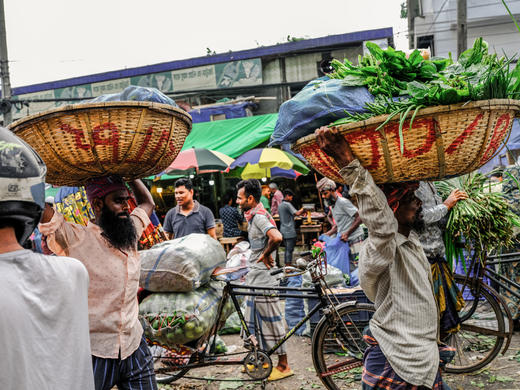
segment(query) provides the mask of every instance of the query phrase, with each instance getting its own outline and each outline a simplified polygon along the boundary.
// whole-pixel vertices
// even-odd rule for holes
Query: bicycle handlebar
[[[270,272],[270,276],[271,275],[273,276],[284,272],[284,268],[281,268],[274,270]]]

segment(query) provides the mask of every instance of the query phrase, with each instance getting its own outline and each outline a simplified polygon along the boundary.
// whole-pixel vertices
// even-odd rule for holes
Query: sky
[[[4,0],[11,85],[15,87],[128,68],[207,55],[207,48],[218,53],[267,46],[287,41],[287,36],[302,38],[313,38],[376,28],[393,27],[396,46],[400,49],[407,49],[406,20],[400,18],[400,5],[404,0],[330,0],[322,1],[264,0],[255,2],[240,0],[193,0],[189,1],[167,0]]]

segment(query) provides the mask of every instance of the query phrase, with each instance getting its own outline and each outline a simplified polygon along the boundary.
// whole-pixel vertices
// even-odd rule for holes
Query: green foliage
[[[520,62],[512,69],[512,59],[503,58],[488,53],[488,44],[481,38],[477,38],[472,47],[461,54],[457,63],[450,58],[434,58],[430,60],[424,59],[418,50],[413,51],[407,58],[404,52],[389,48],[384,50],[370,41],[366,44],[369,54],[359,58],[358,65],[355,65],[346,58],[343,63],[334,59],[331,64],[335,71],[329,75],[331,78],[342,79],[345,86],[365,86],[376,97],[375,102],[366,104],[367,113],[355,114],[345,113],[345,117],[334,123],[333,125],[356,122],[378,115],[391,114],[381,127],[394,117],[399,116],[399,133],[401,153],[403,152],[403,125],[410,116],[409,128],[412,128],[413,120],[419,109],[430,106],[454,104],[469,101],[505,98],[520,98]]]

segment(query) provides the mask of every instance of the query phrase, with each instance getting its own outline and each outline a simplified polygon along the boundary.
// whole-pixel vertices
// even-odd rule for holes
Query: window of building
[[[417,37],[417,48],[420,49],[428,49],[429,47],[431,56],[435,56],[434,43],[434,36],[432,35],[429,35],[425,36],[421,36]]]

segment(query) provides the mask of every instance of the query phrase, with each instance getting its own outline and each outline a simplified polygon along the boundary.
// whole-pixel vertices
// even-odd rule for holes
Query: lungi
[[[378,343],[372,335],[368,328],[364,333],[364,340],[369,346],[364,354],[363,361],[362,386],[363,390],[375,389],[396,390],[419,390],[428,389],[428,387],[412,385],[403,380],[392,368],[380,348]],[[453,359],[455,352],[454,348],[446,346],[439,346],[440,360],[440,367],[442,367]],[[449,390],[449,387],[443,383],[439,370],[435,379],[432,390]]]
[[[255,335],[259,343],[261,349],[268,352],[280,340],[286,335],[285,327],[279,300],[279,298],[264,297],[260,296],[255,297],[251,296],[245,296],[246,308],[244,315],[246,324],[250,333]],[[277,356],[286,354],[286,346],[284,342],[276,351]]]

